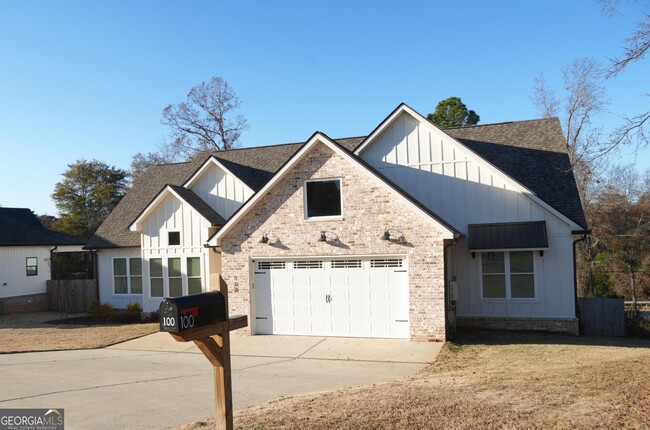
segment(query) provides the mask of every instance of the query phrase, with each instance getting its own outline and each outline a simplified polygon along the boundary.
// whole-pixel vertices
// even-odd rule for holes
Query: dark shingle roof
[[[83,245],[85,241],[84,238],[46,229],[39,221],[35,214],[30,209],[22,208],[0,208],[0,246],[7,246],[68,245]]]
[[[203,160],[191,162],[151,166],[140,179],[136,181],[117,206],[110,214],[87,243],[85,247],[91,249],[122,247],[140,247],[140,233],[128,231],[128,227],[162,189],[166,184],[182,184],[196,170]]]
[[[212,226],[222,226],[225,222],[224,218],[220,215],[202,199],[191,190],[178,185],[167,185],[173,190],[188,204],[206,219],[210,222]]]
[[[586,222],[569,162],[562,130],[558,118],[554,118],[445,129],[444,131],[528,188],[540,198],[585,229]],[[135,184],[87,243],[86,247],[91,249],[121,247],[140,247],[139,233],[128,231],[128,227],[165,186],[170,184],[180,186],[196,173],[206,159],[202,158],[191,162],[153,166]],[[288,144],[238,149],[218,152],[212,154],[223,166],[237,176],[253,190],[258,191],[302,146],[304,142]],[[351,152],[364,141],[364,136],[334,140]]]
[[[566,148],[566,144],[558,118],[544,119],[445,129],[445,132],[462,143],[529,189],[538,197],[582,227],[587,229],[587,224]]]

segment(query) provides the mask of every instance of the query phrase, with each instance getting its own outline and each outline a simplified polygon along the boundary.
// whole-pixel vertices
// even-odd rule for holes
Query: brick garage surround
[[[312,256],[317,257],[383,255],[406,255],[408,259],[409,287],[410,331],[412,340],[445,341],[444,271],[442,231],[435,220],[423,214],[371,177],[371,173],[364,168],[336,153],[320,141],[279,180],[221,240],[222,252],[222,276],[228,287],[230,314],[250,314],[250,273],[249,266],[251,258]],[[342,178],[342,220],[304,220],[304,180],[323,178]],[[387,228],[395,228],[403,233],[407,243],[400,244],[380,239]],[[317,242],[322,230],[336,234],[340,242],[336,244]],[[268,233],[271,245],[258,243],[263,233]]]

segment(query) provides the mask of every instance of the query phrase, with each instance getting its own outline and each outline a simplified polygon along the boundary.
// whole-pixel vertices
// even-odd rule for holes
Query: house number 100
[[[175,326],[175,318],[173,317],[164,317],[163,321],[163,325],[172,327]]]
[[[181,328],[183,329],[192,328],[194,325],[195,321],[194,317],[191,313],[190,315],[181,316],[180,318]]]

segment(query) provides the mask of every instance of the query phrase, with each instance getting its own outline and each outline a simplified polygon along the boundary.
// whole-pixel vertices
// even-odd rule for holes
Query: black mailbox
[[[166,332],[177,333],[190,329],[199,327],[226,320],[225,301],[221,292],[214,291],[212,292],[204,293],[172,298],[167,298],[163,300],[159,308],[160,326],[160,331]]]

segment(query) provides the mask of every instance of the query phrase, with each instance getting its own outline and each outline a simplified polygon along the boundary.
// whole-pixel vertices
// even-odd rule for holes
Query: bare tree
[[[643,17],[638,23],[631,36],[624,40],[623,54],[610,59],[611,63],[605,74],[606,78],[612,78],[617,76],[630,65],[643,59],[650,48],[650,15],[646,13],[642,13]],[[611,136],[612,146],[617,146],[621,144],[633,144],[638,148],[650,144],[650,136],[647,131],[646,127],[650,120],[650,110],[633,116],[625,116],[621,125],[612,131]],[[601,0],[601,10],[608,15],[613,15],[617,13],[617,7],[621,0]]]
[[[163,144],[158,152],[138,153],[134,155],[130,164],[129,177],[131,184],[140,179],[142,176],[150,166],[154,165],[170,163],[174,161],[174,155],[169,152],[169,145]]]
[[[563,70],[564,87],[566,94],[561,100],[547,85],[545,79],[541,76],[536,79],[533,93],[531,98],[538,108],[540,114],[545,117],[560,116],[566,133],[566,144],[572,167],[583,202],[587,197],[588,187],[591,182],[596,171],[595,166],[599,159],[608,152],[608,146],[603,143],[600,128],[594,126],[592,122],[595,115],[600,112],[607,103],[606,92],[600,74],[599,62],[589,58],[581,58],[574,61]]]
[[[171,128],[171,139],[166,148],[177,157],[190,158],[201,152],[226,150],[236,147],[241,133],[248,128],[247,122],[243,116],[233,114],[240,106],[239,99],[227,82],[219,76],[215,76],[207,82],[203,82],[190,90],[186,101],[176,104],[170,104],[163,110],[161,123]]]

